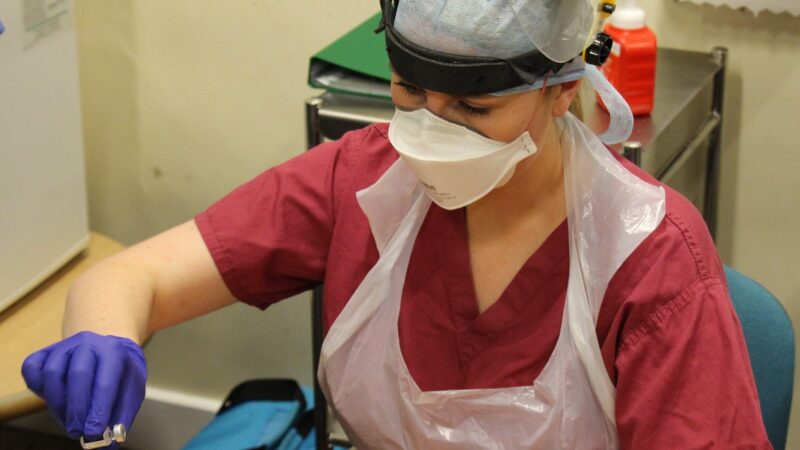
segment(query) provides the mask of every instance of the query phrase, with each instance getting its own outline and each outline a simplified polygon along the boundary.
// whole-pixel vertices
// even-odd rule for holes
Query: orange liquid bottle
[[[634,0],[628,0],[610,16],[611,23],[607,24],[604,31],[611,36],[614,42],[610,56],[602,67],[602,71],[607,78],[629,104],[634,115],[647,115],[652,111],[654,100],[656,57],[657,44],[655,35],[645,24],[645,15],[643,10],[636,7]],[[600,105],[605,109],[604,105],[599,101]]]

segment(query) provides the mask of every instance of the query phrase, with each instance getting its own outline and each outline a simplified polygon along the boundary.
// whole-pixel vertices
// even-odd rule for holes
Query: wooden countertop
[[[0,314],[0,422],[1,422],[45,408],[45,404],[35,395],[28,391],[20,371],[22,363],[29,354],[61,339],[61,324],[64,312],[64,304],[69,288],[80,275],[96,263],[122,250],[124,246],[109,238],[97,233],[92,233],[88,249],[75,258],[30,293]]]

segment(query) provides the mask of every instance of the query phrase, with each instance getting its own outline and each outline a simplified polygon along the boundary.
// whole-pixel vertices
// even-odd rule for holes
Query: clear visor
[[[582,52],[589,36],[596,34],[596,28],[599,0],[506,0],[510,5],[520,25],[535,47],[551,60],[558,62],[564,62],[568,61]]]

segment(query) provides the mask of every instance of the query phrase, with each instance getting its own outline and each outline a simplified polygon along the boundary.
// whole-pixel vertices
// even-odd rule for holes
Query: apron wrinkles
[[[570,238],[569,279],[558,338],[543,370],[531,385],[507,388],[454,390],[423,392],[412,377],[405,362],[399,340],[399,321],[405,280],[415,242],[432,203],[408,167],[399,159],[375,185],[358,193],[359,202],[367,215],[381,256],[339,314],[323,343],[318,374],[321,388],[352,442],[360,449],[436,448],[441,449],[614,449],[618,447],[614,410],[614,388],[600,356],[593,313],[599,307],[611,276],[640,243],[654,230],[664,215],[664,191],[636,179],[611,156],[588,128],[567,112],[563,120],[565,172]],[[632,231],[625,220],[631,217],[642,218]],[[585,211],[604,211],[602,216],[586,216]],[[621,202],[618,193],[627,192]],[[467,351],[476,351],[467,343]]]

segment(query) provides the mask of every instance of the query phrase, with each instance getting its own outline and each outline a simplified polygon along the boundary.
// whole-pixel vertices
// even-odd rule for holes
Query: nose
[[[447,118],[448,114],[448,110],[453,101],[451,96],[438,92],[426,90],[426,102],[425,107],[430,111],[440,117]]]

